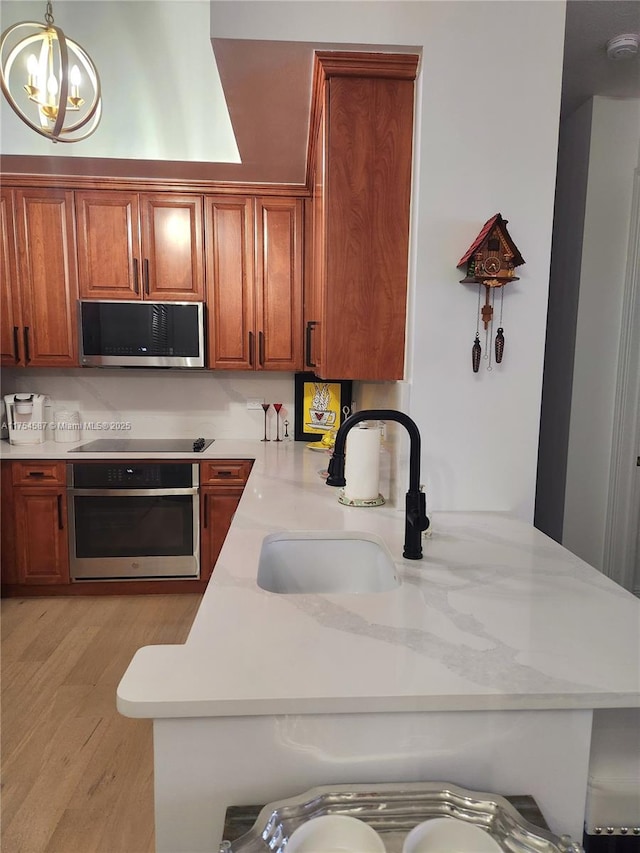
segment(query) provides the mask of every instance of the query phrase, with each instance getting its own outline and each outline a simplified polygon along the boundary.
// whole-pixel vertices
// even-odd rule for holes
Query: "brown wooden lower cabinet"
[[[225,490],[215,487],[206,487],[201,490],[201,580],[209,580],[234,516],[244,488],[229,488]]]
[[[59,487],[26,488],[16,487],[13,497],[16,567],[17,583],[28,584],[69,584],[69,559],[68,536],[66,516],[66,489]]]
[[[0,546],[2,594],[6,596],[183,593],[203,592],[210,577],[232,521],[252,465],[251,460],[216,460],[200,463],[200,508],[201,567],[199,580],[156,580],[71,582],[69,574],[69,553],[66,484],[66,464],[62,462],[4,461],[1,467],[1,509]]]

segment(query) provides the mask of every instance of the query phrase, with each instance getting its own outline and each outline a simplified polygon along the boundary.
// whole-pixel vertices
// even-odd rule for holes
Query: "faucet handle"
[[[426,511],[426,498],[425,494],[423,490],[423,486],[421,484],[420,488],[419,499],[419,526],[420,530],[424,532],[429,528],[430,522],[427,516]]]

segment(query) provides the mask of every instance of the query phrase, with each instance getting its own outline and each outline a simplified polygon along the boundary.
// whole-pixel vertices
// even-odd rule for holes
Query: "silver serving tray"
[[[220,849],[229,853],[285,853],[289,837],[296,828],[309,819],[326,814],[347,814],[369,823],[381,835],[388,853],[401,853],[403,841],[412,827],[430,818],[448,816],[475,824],[486,830],[504,850],[510,853],[584,853],[582,846],[567,836],[559,837],[526,821],[513,805],[499,795],[467,790],[452,784],[437,782],[395,783],[379,785],[342,785],[317,787],[299,795],[265,805],[250,830],[232,843],[224,842]]]

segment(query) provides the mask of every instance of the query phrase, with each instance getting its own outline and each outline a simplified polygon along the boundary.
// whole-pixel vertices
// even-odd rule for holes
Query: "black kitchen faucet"
[[[416,560],[422,558],[422,532],[428,529],[429,523],[426,513],[426,504],[425,495],[420,486],[420,454],[421,440],[418,428],[414,421],[404,413],[394,410],[374,410],[361,410],[347,418],[340,427],[337,433],[332,457],[329,462],[326,484],[333,486],[345,486],[345,448],[347,433],[357,424],[366,420],[396,421],[407,429],[410,439],[410,460],[409,465],[410,479],[409,488],[406,494],[405,539],[403,557]]]

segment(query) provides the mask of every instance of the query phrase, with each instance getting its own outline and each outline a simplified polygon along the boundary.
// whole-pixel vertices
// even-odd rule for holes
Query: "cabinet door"
[[[15,527],[16,572],[18,583],[31,584],[56,584],[69,582],[69,569],[66,512],[66,495],[64,489],[32,488],[15,488],[13,498]]]
[[[255,322],[258,339],[256,369],[292,371],[301,369],[303,356],[302,351],[302,280],[303,258],[302,250],[303,220],[303,202],[298,199],[272,198],[258,198],[256,202],[256,302]]]
[[[76,204],[80,295],[85,298],[98,299],[133,299],[141,297],[141,262],[138,194],[131,192],[88,191],[76,193]]]
[[[16,564],[16,546],[14,500],[14,489],[12,481],[12,463],[4,461],[0,464],[0,545],[1,577],[2,585],[14,584],[18,583]]]
[[[320,334],[320,368],[315,371],[325,377],[379,381],[403,379],[406,318],[415,64],[416,57],[353,57],[346,64],[357,64],[343,74],[337,61],[328,56],[328,75],[323,92],[326,125],[322,207],[322,230],[316,242],[323,252],[316,270],[324,286]],[[352,73],[360,64],[362,75]]]
[[[227,534],[242,494],[243,488],[226,489],[206,488],[201,488],[201,567],[200,574],[201,580],[208,580],[211,575]]]
[[[330,79],[329,126],[326,178],[330,205],[325,212],[327,251],[326,279],[332,286],[327,291],[327,370],[342,378],[399,379],[403,378],[408,253],[413,95],[413,81],[348,78]]]
[[[324,363],[324,338],[325,324],[324,309],[325,271],[324,200],[325,181],[324,177],[325,155],[325,111],[321,110],[315,152],[312,182],[312,193],[309,228],[310,245],[308,273],[304,283],[304,318],[305,322],[304,367],[321,375]]]
[[[240,197],[206,197],[205,203],[206,232],[207,236],[206,261],[209,367],[242,370],[253,369],[255,360],[254,302],[254,252],[253,199]]]
[[[141,195],[142,273],[144,297],[155,300],[200,301],[204,299],[203,208],[203,199],[197,196],[171,194]]]
[[[19,294],[19,284],[17,278],[14,221],[14,190],[2,188],[0,198],[0,289],[0,363],[4,366],[15,366],[23,363],[21,343],[21,318]]]
[[[78,366],[77,343],[77,302],[78,294],[73,193],[61,190],[39,189],[17,189],[15,193],[16,228],[18,252],[18,273],[22,310],[22,332],[25,364],[31,366]]]

